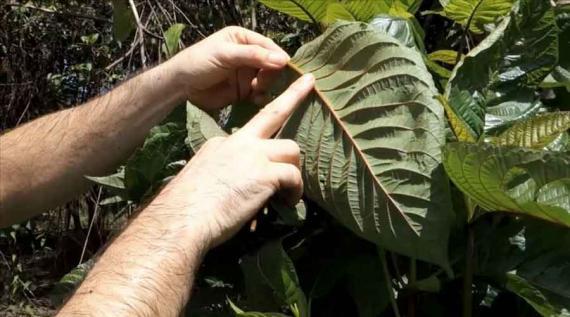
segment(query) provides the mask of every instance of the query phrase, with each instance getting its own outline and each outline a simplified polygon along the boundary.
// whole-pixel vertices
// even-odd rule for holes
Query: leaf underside
[[[570,112],[555,112],[541,115],[517,122],[510,128],[504,132],[498,137],[493,140],[496,145],[513,146],[542,149],[551,143],[563,133],[570,129]]]
[[[363,23],[339,23],[329,28],[325,34],[302,47],[292,59],[289,77],[297,77],[302,73],[313,73],[316,78],[316,90],[291,117],[282,131],[281,137],[295,139],[301,147],[305,193],[346,226],[362,237],[396,252],[445,266],[447,262],[447,237],[453,217],[449,204],[447,180],[442,172],[440,147],[444,142],[444,118],[443,107],[434,97],[437,92],[420,54],[388,36],[380,33]]]

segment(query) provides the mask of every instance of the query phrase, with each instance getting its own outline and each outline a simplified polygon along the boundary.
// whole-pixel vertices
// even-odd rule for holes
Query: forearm
[[[160,197],[141,212],[127,228],[109,247],[103,254],[80,287],[61,310],[58,316],[177,316],[188,300],[193,279],[203,256],[209,245],[207,226],[204,222],[205,217],[195,217],[160,203]]]
[[[85,175],[98,176],[111,172],[143,141],[150,128],[160,122],[185,96],[173,76],[169,76],[170,71],[166,63],[132,79],[107,94],[78,107],[62,111],[40,118],[0,136],[0,227],[23,220],[65,202],[86,189],[88,185]]]

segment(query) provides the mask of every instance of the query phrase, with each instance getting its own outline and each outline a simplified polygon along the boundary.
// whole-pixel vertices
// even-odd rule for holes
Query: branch
[[[6,4],[7,8],[8,7],[27,8],[28,9],[34,10],[45,13],[64,16],[73,17],[92,20],[102,22],[108,23],[112,23],[112,20],[103,17],[95,16],[91,16],[73,12],[51,10],[46,8],[38,7],[27,4]]]

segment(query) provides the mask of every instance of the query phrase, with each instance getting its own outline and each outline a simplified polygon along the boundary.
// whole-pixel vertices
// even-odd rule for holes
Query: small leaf
[[[236,317],[289,317],[289,316],[279,313],[269,313],[263,312],[265,313],[259,312],[245,312],[235,305],[232,301],[228,299],[228,303],[230,307],[234,313]]]
[[[168,30],[164,34],[165,42],[163,47],[163,51],[165,55],[169,58],[175,55],[179,50],[179,44],[182,32],[186,27],[187,25],[178,23],[179,24],[174,24],[170,26]]]
[[[555,112],[541,115],[517,122],[510,128],[504,132],[498,137],[493,139],[492,142],[498,145],[523,147],[540,149],[545,147],[551,143],[563,133],[570,129],[570,112]]]
[[[187,138],[185,139],[185,143],[193,153],[197,153],[200,147],[210,138],[227,136],[227,134],[217,123],[212,117],[202,110],[188,102],[187,103],[186,107],[187,115]]]
[[[428,54],[428,56],[430,60],[440,62],[451,65],[455,65],[457,59],[457,55],[458,55],[457,51],[449,50],[438,50]]]
[[[472,143],[476,141],[474,133],[470,128],[470,126],[460,119],[466,117],[466,115],[457,115],[454,109],[450,106],[444,96],[438,95],[437,97],[444,107],[447,116],[452,129],[455,135],[459,141],[468,142]]]
[[[268,7],[307,22],[319,23],[325,19],[328,5],[337,2],[336,0],[318,0],[320,1],[309,0],[258,0],[263,4]]]
[[[94,265],[94,260],[90,259],[74,268],[68,273],[63,276],[54,286],[52,292],[51,290],[50,298],[54,306],[60,306],[73,292],[80,284],[85,278],[87,274]]]
[[[382,32],[398,40],[406,46],[412,48],[422,51],[424,50],[423,38],[424,36],[422,28],[413,16],[407,18],[395,15],[379,14],[372,19],[369,23],[374,29]]]
[[[125,41],[136,28],[136,22],[132,10],[129,5],[127,0],[112,0],[113,10],[113,35],[116,41],[121,42]]]
[[[309,317],[308,304],[305,296],[302,290],[293,264],[291,260],[282,248],[280,240],[266,242],[254,257],[250,258],[246,261],[253,261],[263,282],[273,290],[274,294],[281,302],[289,305],[293,311],[298,310],[300,317]]]

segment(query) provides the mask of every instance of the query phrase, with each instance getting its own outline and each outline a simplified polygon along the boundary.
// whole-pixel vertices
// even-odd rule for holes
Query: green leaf
[[[184,142],[193,153],[197,153],[200,147],[210,138],[227,136],[227,134],[217,123],[212,117],[202,110],[188,102],[186,106],[187,116],[187,137]]]
[[[168,168],[168,165],[173,162],[187,159],[187,153],[184,141],[187,134],[184,124],[177,122],[168,122],[152,128],[149,135],[140,149],[139,148],[128,161],[125,167],[125,185],[127,190],[128,198],[136,202],[140,202],[146,195],[150,195],[157,189],[162,187],[164,179],[175,174],[181,168]]]
[[[490,211],[504,211],[525,214],[570,227],[570,158],[567,153],[539,151],[521,148],[505,148],[484,144],[460,143],[448,143],[444,149],[444,166],[450,178],[460,189],[480,206]]]
[[[484,33],[484,24],[493,24],[501,17],[506,15],[511,9],[515,0],[448,0],[444,6],[443,10],[440,14],[453,20],[457,23],[465,27],[468,26],[469,30],[475,33]]]
[[[424,66],[421,54],[363,23],[340,23],[328,29],[325,34],[300,48],[291,61],[288,82],[292,81],[302,73],[313,73],[316,77],[315,93],[306,99],[285,125],[281,137],[295,139],[301,147],[305,194],[347,227],[362,237],[391,250],[444,266],[447,265],[447,238],[454,216],[451,210],[447,182],[442,170],[440,148],[445,138],[443,106],[434,98],[437,93],[430,75]]]
[[[492,140],[496,145],[513,146],[542,149],[551,143],[563,133],[570,129],[570,112],[555,112],[541,115],[517,122],[498,137]]]
[[[258,0],[263,4],[268,7],[299,19],[303,21],[317,23],[325,19],[327,12],[328,5],[337,2],[336,0],[321,0],[317,1],[311,0]]]
[[[540,0],[521,0],[519,5],[497,26],[493,32],[459,62],[456,66],[446,88],[445,95],[456,113],[470,128],[477,139],[483,133],[485,114],[490,121],[486,128],[496,127],[508,123],[534,111],[540,107],[534,91],[557,63],[558,55],[558,44],[557,29],[554,19],[554,14],[549,2]]]
[[[557,300],[549,296],[548,292],[543,291],[529,283],[523,278],[513,273],[509,273],[507,276],[506,288],[521,297],[539,313],[545,317],[552,317],[556,316],[565,317],[570,317],[570,302],[565,304],[558,303]]]
[[[343,0],[341,2],[344,8],[353,16],[356,21],[360,21],[367,22],[371,20],[375,15],[383,13],[388,13],[390,8],[388,1],[368,0]]]
[[[251,263],[255,263],[255,268],[258,272],[250,273],[246,273],[246,276],[260,276],[264,284],[271,289],[278,300],[290,306],[293,311],[298,311],[300,317],[305,317],[309,316],[307,300],[301,288],[293,263],[281,246],[281,240],[267,242],[258,252],[257,254],[243,260]],[[267,294],[260,294],[257,296],[267,296]]]
[[[234,304],[231,300],[228,299],[228,303],[233,311],[236,317],[287,317],[289,316],[280,313],[264,312],[245,312]]]
[[[449,50],[438,50],[428,54],[428,58],[433,61],[440,62],[451,65],[455,65],[457,59],[457,55],[458,55],[457,51]]]
[[[87,274],[94,265],[94,260],[90,259],[74,268],[68,273],[63,276],[53,287],[53,289],[50,294],[50,300],[54,306],[60,306],[73,292],[80,284],[85,278]]]
[[[164,34],[165,42],[163,48],[163,53],[169,58],[175,55],[179,50],[179,44],[182,32],[186,28],[185,24],[178,23],[170,26]]]
[[[373,257],[367,256],[362,256],[351,260],[348,264],[346,269],[347,275],[347,290],[355,302],[358,312],[358,317],[374,317],[378,316],[385,310],[389,303],[389,295],[386,286],[386,282],[378,256]]]
[[[107,176],[99,177],[90,176],[86,176],[87,179],[93,182],[98,185],[105,187],[112,190],[121,191],[125,190],[124,177],[124,170],[120,170],[122,171]]]
[[[449,123],[457,139],[458,140],[464,142],[470,142],[472,143],[476,141],[475,136],[473,132],[465,122],[459,118],[465,115],[460,115],[456,114],[454,109],[450,106],[448,101],[442,96],[438,95],[437,97],[444,107]]]
[[[354,16],[340,3],[332,3],[328,5],[325,17],[323,18],[322,22],[326,25],[332,24],[338,21],[355,21]]]
[[[414,17],[407,18],[384,14],[381,14],[374,17],[369,23],[375,29],[397,39],[406,46],[411,48],[415,48],[420,51],[424,51],[423,37],[424,37],[423,31],[421,27]]]
[[[113,35],[115,40],[119,42],[125,41],[136,28],[136,22],[132,10],[129,5],[127,0],[112,0],[113,10]]]

